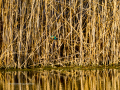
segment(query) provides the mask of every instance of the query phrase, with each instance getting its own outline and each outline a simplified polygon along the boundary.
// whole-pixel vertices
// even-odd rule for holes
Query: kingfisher
[[[54,36],[51,36],[52,39],[57,40],[59,39]]]

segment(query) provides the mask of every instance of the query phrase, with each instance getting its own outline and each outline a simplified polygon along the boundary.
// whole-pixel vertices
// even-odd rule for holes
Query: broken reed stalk
[[[0,4],[1,8],[2,28],[0,32],[2,32],[1,36],[2,44],[1,50],[2,50],[0,58],[0,67],[4,67],[7,68],[11,67],[18,68],[26,68],[29,66],[34,66],[38,65],[43,66],[61,64],[64,66],[78,65],[82,66],[89,65],[105,65],[118,64],[120,56],[119,51],[120,53],[120,18],[119,16],[120,12],[120,1],[116,0],[112,1],[105,0],[104,2],[101,0],[64,0],[66,1],[58,0],[60,1],[52,0],[24,0],[20,1],[12,0],[13,1],[8,0],[4,0]],[[51,36],[57,36],[58,40],[51,39]]]

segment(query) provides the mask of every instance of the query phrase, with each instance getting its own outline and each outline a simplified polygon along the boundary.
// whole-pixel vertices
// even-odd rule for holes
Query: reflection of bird
[[[59,39],[54,36],[51,36],[52,39],[57,40]]]

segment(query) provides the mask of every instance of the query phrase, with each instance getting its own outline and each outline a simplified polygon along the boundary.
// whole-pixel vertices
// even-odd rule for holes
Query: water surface
[[[47,70],[39,70],[21,71],[0,71],[0,90],[120,90],[120,70],[118,69],[95,69],[89,70],[71,69],[53,69],[49,70],[45,69]]]

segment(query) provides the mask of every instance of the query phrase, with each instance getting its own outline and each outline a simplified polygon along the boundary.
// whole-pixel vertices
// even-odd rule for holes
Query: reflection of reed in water
[[[47,70],[35,72],[31,71],[21,71],[15,72],[17,71],[9,72],[0,72],[0,90],[107,90],[120,90],[120,82],[119,84],[120,79],[120,75],[119,70],[113,69],[105,69],[103,70],[65,70],[55,70],[47,71]]]

